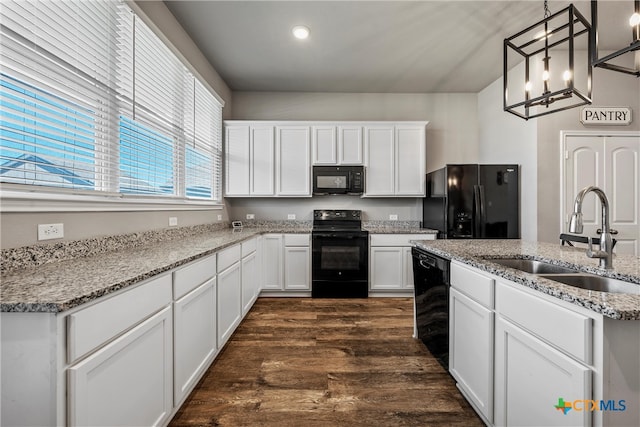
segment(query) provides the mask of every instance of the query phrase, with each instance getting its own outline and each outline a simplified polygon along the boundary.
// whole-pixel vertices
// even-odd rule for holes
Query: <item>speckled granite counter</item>
[[[438,231],[431,229],[425,229],[420,227],[420,221],[397,221],[375,220],[368,220],[362,222],[362,228],[372,234],[430,234],[437,235]]]
[[[490,259],[503,258],[529,258],[574,268],[582,271],[632,282],[640,285],[640,257],[628,255],[615,256],[613,262],[614,269],[609,271],[598,269],[598,260],[588,258],[582,248],[563,247],[557,244],[516,240],[474,240],[472,245],[469,240],[444,240],[428,241],[413,242],[419,247],[438,255],[458,261],[487,272],[524,285],[533,289],[580,306],[614,319],[627,320],[640,320],[640,295],[612,293],[584,290],[493,263]]]
[[[3,253],[3,263],[19,265],[15,258],[35,257],[34,253],[45,252],[49,254],[48,261],[43,261],[26,268],[11,268],[2,272],[0,287],[0,312],[60,312],[64,311],[175,268],[194,260],[213,253],[259,234],[270,233],[310,233],[311,227],[306,224],[280,224],[276,223],[257,227],[246,227],[237,233],[228,228],[197,227],[182,235],[174,233],[169,239],[153,236],[140,237],[144,244],[132,243],[133,239],[121,237],[115,242],[105,239],[97,239],[46,246],[20,251],[20,248]],[[74,256],[62,255],[55,259],[56,251],[62,252],[71,246]],[[82,251],[77,247],[84,247],[86,256],[81,256]],[[99,250],[105,247],[109,250]]]

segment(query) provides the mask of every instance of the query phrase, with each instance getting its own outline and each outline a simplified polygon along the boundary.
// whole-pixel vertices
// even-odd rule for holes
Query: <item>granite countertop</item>
[[[201,229],[199,233],[174,236],[169,239],[154,239],[141,245],[132,246],[125,242],[83,241],[80,246],[95,245],[88,250],[96,252],[86,256],[79,256],[77,251],[67,259],[50,259],[41,264],[20,268],[13,268],[2,272],[0,287],[0,312],[62,312],[175,268],[260,234],[269,233],[310,233],[310,226],[292,226],[277,224],[269,226],[247,227],[238,232],[228,228],[216,229]],[[13,251],[11,256],[3,255],[3,263],[11,264],[12,258],[36,258],[37,249],[30,248],[26,255]],[[61,252],[69,249],[63,244],[47,246],[41,246],[41,251]],[[106,245],[110,248],[106,251],[99,251],[95,249]],[[143,235],[137,241],[145,239]]]
[[[372,234],[432,234],[436,235],[438,232],[437,230],[421,228],[420,225],[420,221],[389,221],[385,220],[381,221],[370,220],[366,221],[363,221],[362,228]]]
[[[0,312],[42,312],[55,313],[62,312],[173,269],[260,234],[271,233],[311,233],[312,221],[249,221],[241,231],[234,231],[225,224],[197,226],[91,239],[2,250],[2,274],[0,284]],[[436,233],[435,230],[419,229],[419,223],[408,223],[393,221],[371,221],[362,225],[373,233]]]
[[[440,256],[461,262],[560,299],[588,309],[614,319],[625,320],[640,320],[640,294],[622,294],[584,290],[491,262],[492,259],[503,258],[524,258],[540,260],[555,264],[574,268],[584,272],[620,279],[640,285],[640,257],[629,255],[614,255],[613,270],[603,270],[598,267],[598,260],[588,258],[583,248],[570,247],[557,244],[516,240],[474,240],[472,245],[468,240],[440,240],[426,241],[413,241],[416,246]]]

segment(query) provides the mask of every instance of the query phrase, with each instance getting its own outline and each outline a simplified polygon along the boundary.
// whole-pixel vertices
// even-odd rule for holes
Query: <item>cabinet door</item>
[[[411,247],[403,247],[403,287],[407,289],[414,289],[413,266],[413,262],[411,252]]]
[[[395,194],[395,187],[394,183],[395,167],[394,130],[394,126],[367,126],[365,129],[366,179],[366,188],[365,195],[372,196],[391,196]]]
[[[214,277],[180,299],[174,303],[174,401],[178,405],[193,388],[200,377],[201,373],[207,368],[214,355],[216,348],[216,281]]]
[[[239,261],[218,274],[217,311],[217,320],[218,344],[220,348],[225,344],[241,320],[242,309],[241,292],[241,262]]]
[[[363,140],[362,136],[363,130],[362,126],[357,125],[353,126],[338,126],[338,163],[346,165],[363,165]]]
[[[561,401],[588,400],[592,399],[591,382],[591,372],[588,368],[535,338],[528,333],[500,317],[496,319],[495,351],[495,426],[557,426],[580,425],[587,426],[591,424],[591,412],[586,410],[570,410],[565,414],[557,408]]]
[[[333,165],[337,164],[337,151],[336,130],[335,126],[326,125],[328,126],[312,126],[312,161],[314,165]]]
[[[254,252],[242,259],[241,275],[242,287],[242,315],[244,316],[248,312],[255,301],[258,292],[257,279],[257,254]]]
[[[311,196],[310,159],[310,146],[309,127],[303,126],[283,126],[275,128],[277,132],[276,147],[276,175],[277,195],[282,196]]]
[[[309,247],[285,247],[284,252],[284,262],[285,266],[284,275],[284,279],[285,289],[290,290],[310,290],[310,252]]]
[[[68,382],[69,386],[68,403],[69,412],[68,421],[71,426],[152,426],[163,424],[171,412],[173,403],[172,388],[172,331],[171,308],[167,307],[109,344],[68,369]]]
[[[226,127],[225,132],[226,137],[225,142],[225,168],[226,172],[225,191],[225,196],[248,196],[250,193],[249,179],[250,175],[250,146],[249,142],[250,136],[250,129],[249,125],[234,125]]]
[[[395,132],[395,194],[398,196],[414,196],[425,197],[426,155],[425,127],[421,126],[397,125]]]
[[[268,234],[263,236],[262,257],[262,289],[267,290],[283,290],[282,270],[283,260],[282,255],[283,249],[282,238],[282,234]]]
[[[404,268],[403,261],[403,247],[370,247],[371,260],[370,287],[371,290],[399,290],[403,288],[403,272]]]
[[[493,422],[493,312],[460,293],[454,288],[450,288],[450,303],[449,370],[466,396],[477,410],[491,423]]]
[[[274,134],[274,130],[273,126],[252,126],[251,131],[251,161],[250,168],[251,172],[250,179],[250,189],[251,195],[262,196],[270,196],[274,194],[275,157]]]

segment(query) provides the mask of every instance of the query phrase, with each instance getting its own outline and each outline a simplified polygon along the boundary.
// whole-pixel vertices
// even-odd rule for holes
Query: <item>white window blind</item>
[[[221,200],[221,104],[187,69],[165,44],[124,3],[113,1],[4,1],[1,8],[0,83],[2,112],[0,134],[0,181],[33,186],[52,186],[131,195],[152,195],[182,199],[196,198],[217,201]]]

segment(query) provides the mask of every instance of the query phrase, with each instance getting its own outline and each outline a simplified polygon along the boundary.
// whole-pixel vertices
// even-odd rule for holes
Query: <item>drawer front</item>
[[[87,308],[67,316],[67,357],[69,364],[137,324],[170,303],[172,299],[172,278],[170,273],[160,277],[155,278],[144,284],[95,304]]]
[[[494,304],[494,279],[454,262],[451,263],[450,280],[451,286],[457,289],[464,294],[488,308],[493,308]]]
[[[252,253],[256,251],[257,247],[257,238],[253,238],[251,239],[241,243],[241,255],[243,258]]]
[[[588,317],[519,290],[510,285],[498,282],[496,286],[496,309],[500,315],[508,318],[515,323],[528,330],[544,340],[587,364],[591,364],[592,346],[592,319]]]
[[[284,246],[310,246],[310,234],[284,234]]]
[[[230,247],[218,252],[218,257],[217,261],[218,267],[218,272],[223,271],[232,265],[240,260],[241,256],[241,245],[237,243],[237,245]]]
[[[215,254],[193,262],[173,272],[174,299],[178,299],[193,289],[210,279],[216,275],[216,256]]]
[[[371,246],[398,246],[402,247],[411,246],[410,240],[429,240],[427,236],[431,236],[427,234],[370,234],[370,242]]]

